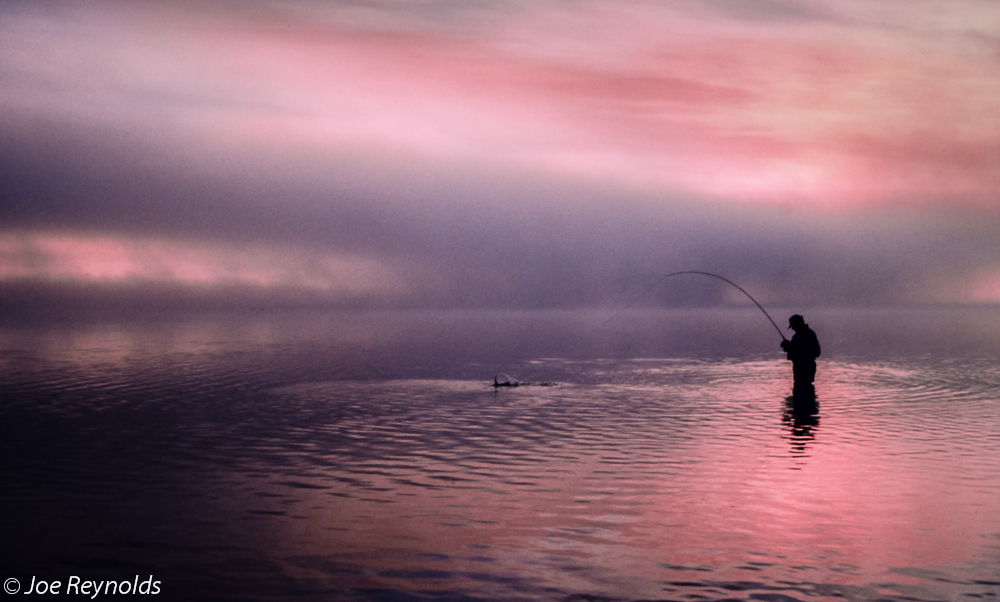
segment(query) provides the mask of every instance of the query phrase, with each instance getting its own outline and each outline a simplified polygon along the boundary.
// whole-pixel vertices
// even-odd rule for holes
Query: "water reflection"
[[[815,431],[819,425],[819,405],[814,388],[810,385],[807,389],[803,387],[797,388],[794,394],[785,398],[785,408],[782,419],[789,431],[788,436],[792,453],[805,456],[807,448],[815,439]]]
[[[88,579],[153,573],[171,588],[163,599],[279,600],[303,596],[347,600],[534,600],[557,599],[950,600],[999,594],[993,575],[1000,574],[1000,401],[1000,373],[991,354],[969,357],[880,356],[876,361],[825,359],[817,389],[823,402],[822,429],[816,391],[784,397],[790,384],[786,361],[775,354],[694,359],[685,351],[616,359],[568,346],[559,360],[550,334],[574,330],[572,320],[523,335],[524,354],[499,361],[479,344],[491,331],[471,317],[426,323],[373,324],[366,334],[353,315],[337,319],[264,322],[228,332],[236,323],[97,328],[0,339],[0,453],[18,461],[5,467],[0,514],[20,517],[4,541],[19,554],[10,576],[88,573]],[[491,387],[499,363],[521,380],[558,386]],[[731,352],[733,332],[699,338]],[[649,340],[670,338],[650,329]]]

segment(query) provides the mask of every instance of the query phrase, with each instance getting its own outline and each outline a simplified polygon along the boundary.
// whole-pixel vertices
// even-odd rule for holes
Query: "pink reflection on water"
[[[331,500],[316,494],[308,522],[293,527],[284,545],[314,554],[335,553],[376,566],[379,584],[410,590],[467,587],[481,594],[503,586],[463,580],[462,573],[489,572],[566,591],[645,598],[662,595],[663,581],[789,583],[857,589],[865,598],[935,590],[934,575],[951,574],[956,588],[983,566],[984,540],[976,534],[995,533],[997,477],[980,489],[965,482],[972,475],[986,476],[950,445],[938,445],[933,416],[898,405],[926,375],[910,370],[823,361],[817,383],[818,401],[809,435],[796,438],[786,416],[790,374],[784,361],[639,367],[662,384],[543,388],[479,393],[475,383],[418,381],[388,384],[406,397],[461,388],[480,416],[499,411],[497,405],[518,403],[519,426],[505,431],[496,449],[497,435],[461,417],[463,411],[428,422],[422,436],[403,440],[400,455],[357,464],[352,477],[365,482],[364,492],[338,485]],[[422,443],[458,429],[471,447],[435,448]],[[360,422],[337,426],[364,440],[369,427]],[[639,415],[629,417],[613,411],[619,403],[639,403]],[[440,571],[440,578],[416,578],[421,571]],[[384,403],[391,399],[378,392],[369,403]],[[388,435],[392,427],[383,423],[377,432]]]

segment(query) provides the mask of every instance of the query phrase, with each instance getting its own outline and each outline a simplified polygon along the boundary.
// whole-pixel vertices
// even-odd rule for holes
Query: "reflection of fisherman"
[[[821,349],[815,332],[804,322],[804,318],[797,314],[789,317],[789,326],[795,333],[791,339],[782,341],[781,346],[787,354],[787,359],[793,363],[793,372],[794,388],[798,390],[811,387],[815,377],[816,369],[816,360],[820,355]]]

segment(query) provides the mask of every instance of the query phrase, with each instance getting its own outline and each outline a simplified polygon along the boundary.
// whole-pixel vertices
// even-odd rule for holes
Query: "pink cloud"
[[[93,234],[8,231],[0,235],[0,281],[37,280],[52,282],[109,283],[156,283],[207,288],[232,285],[291,290],[301,290],[333,295],[393,294],[405,288],[405,282],[395,268],[376,260],[350,254],[320,253],[283,245],[236,245],[161,238],[155,239]]]
[[[974,280],[971,286],[966,289],[963,299],[975,303],[989,303],[1000,304],[1000,267],[996,270],[978,275]]]
[[[12,86],[0,98],[7,106],[36,107],[77,118],[168,131],[201,158],[220,152],[224,162],[246,147],[273,154],[391,150],[430,158],[608,181],[633,186],[743,200],[777,202],[804,201],[833,207],[863,203],[923,202],[931,198],[994,207],[1000,186],[1000,65],[990,24],[998,20],[989,3],[970,1],[948,4],[830,2],[787,12],[787,18],[752,18],[710,10],[700,3],[671,4],[584,2],[572,6],[539,3],[504,12],[473,11],[456,24],[406,16],[401,9],[319,9],[302,4],[302,13],[277,17],[251,12],[134,9],[88,13],[88,28],[74,29],[67,40],[45,37],[29,27],[18,30],[23,48],[6,61],[58,84],[54,87]],[[47,62],[33,58],[45,49]]]
[[[249,27],[213,43],[263,88],[265,82],[277,90],[296,116],[276,118],[265,144],[300,143],[324,146],[385,145],[433,156],[454,157],[729,197],[769,200],[806,200],[830,204],[949,195],[973,203],[990,203],[999,187],[1000,130],[994,98],[1000,97],[1000,66],[966,39],[930,45],[914,38],[921,33],[817,23],[780,26],[727,22],[632,5],[620,10],[594,2],[574,12],[532,11],[476,37],[427,32],[409,33],[361,32],[326,29],[311,36]],[[233,123],[236,136],[255,136],[242,120]]]

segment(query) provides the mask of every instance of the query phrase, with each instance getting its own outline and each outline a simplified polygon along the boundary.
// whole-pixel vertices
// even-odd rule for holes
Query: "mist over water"
[[[756,309],[629,311],[602,327],[608,312],[297,312],[7,325],[0,330],[0,450],[4,455],[5,579],[112,579],[157,576],[166,599],[502,600],[637,599],[705,600],[950,600],[996,598],[1000,590],[1000,314],[995,310],[804,310],[822,345],[814,404],[790,401],[791,372],[773,328]],[[526,385],[497,391],[488,385],[502,371]],[[770,310],[780,324],[791,312]]]
[[[160,584],[159,600],[680,600],[988,600],[1000,593],[1000,374],[1000,193],[998,2],[985,0],[938,2],[666,2],[201,0],[48,2],[0,1],[0,266],[0,571],[7,593],[72,579]],[[679,270],[725,275],[784,322],[803,312],[824,345],[814,399],[791,399],[791,372],[773,328],[736,288],[703,278],[651,284]],[[823,307],[934,307],[965,309],[819,310]],[[493,389],[496,374],[508,374],[524,386]],[[605,321],[628,302],[638,308]]]

